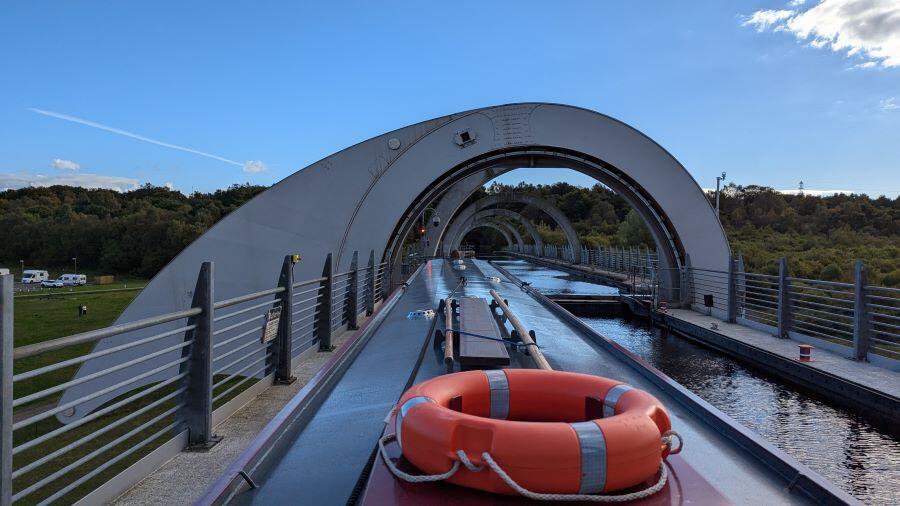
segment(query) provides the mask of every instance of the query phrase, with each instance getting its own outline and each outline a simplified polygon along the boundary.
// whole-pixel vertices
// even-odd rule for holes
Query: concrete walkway
[[[293,371],[296,381],[290,385],[278,385],[268,388],[216,427],[214,431],[217,435],[223,436],[223,440],[208,452],[182,452],[116,499],[112,504],[123,505],[190,505],[202,495],[207,489],[248,446],[269,421],[273,418],[290,399],[294,397],[333,355],[332,353],[312,351],[302,360]],[[345,331],[332,338],[332,343],[337,349],[356,331]]]
[[[827,350],[816,348],[812,354],[814,361],[802,365],[833,375],[900,399],[900,373],[865,362],[855,361]],[[672,317],[777,355],[789,360],[796,361],[799,356],[799,342],[791,339],[779,339],[768,333],[736,324],[731,324],[712,316],[685,309],[671,309],[666,313]]]

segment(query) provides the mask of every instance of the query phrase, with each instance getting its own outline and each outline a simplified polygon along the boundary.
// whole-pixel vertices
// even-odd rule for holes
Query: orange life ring
[[[611,379],[569,372],[523,369],[457,372],[428,380],[409,389],[401,398],[396,411],[396,438],[405,458],[423,472],[429,474],[444,473],[459,460],[457,450],[463,450],[474,465],[483,465],[482,453],[488,452],[518,484],[529,490],[555,494],[594,494],[621,490],[636,486],[655,476],[670,449],[662,438],[670,429],[669,415],[663,405],[652,395]],[[463,486],[496,493],[513,494],[517,493],[493,472],[475,472],[461,466],[447,481]]]

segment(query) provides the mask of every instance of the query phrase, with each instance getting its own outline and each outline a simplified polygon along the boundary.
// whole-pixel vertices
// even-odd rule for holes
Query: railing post
[[[366,285],[366,312],[367,316],[371,316],[374,312],[375,294],[375,261],[374,250],[371,250],[368,263]]]
[[[685,254],[685,261],[681,271],[681,300],[683,305],[686,305],[687,309],[691,309],[694,299],[690,256]]]
[[[296,381],[296,377],[291,375],[292,350],[293,282],[294,284],[293,267],[297,258],[293,255],[287,255],[284,260],[279,280],[279,286],[285,288],[279,295],[281,310],[279,321],[278,335],[273,348],[275,367],[275,384],[287,385]]]
[[[322,275],[326,279],[322,280],[321,300],[320,312],[317,324],[317,330],[319,341],[319,351],[329,352],[334,350],[332,343],[332,305],[333,282],[332,255],[330,252],[326,257]]]
[[[727,286],[728,299],[727,316],[727,323],[736,323],[737,307],[737,294],[736,271],[736,260],[732,255],[729,259]]]
[[[857,260],[854,267],[854,318],[853,322],[854,326],[853,335],[853,359],[860,361],[866,361],[868,356],[870,327],[869,314],[866,297],[867,272],[862,260]]]
[[[186,424],[189,431],[187,451],[207,451],[223,438],[212,434],[212,393],[213,375],[212,370],[213,354],[214,282],[214,266],[212,262],[204,262],[201,267],[194,291],[191,307],[201,309],[201,313],[190,319],[189,324],[196,325],[195,329],[189,334],[194,342],[189,348],[190,358],[187,362],[188,380],[185,395]]]
[[[14,278],[12,274],[0,275],[0,341],[0,397],[0,506],[9,506],[12,501],[12,491],[13,409],[13,355],[14,351],[13,320],[14,315],[13,306],[13,290]]]
[[[791,325],[790,318],[790,298],[788,277],[789,275],[786,257],[782,257],[779,262],[778,295],[778,316],[777,321],[778,325],[777,332],[777,337],[782,338],[788,338]]]
[[[352,258],[350,269],[349,282],[347,292],[349,299],[346,307],[349,312],[348,323],[348,329],[353,330],[358,329],[358,319],[359,309],[358,305],[359,287],[358,252],[354,251]]]

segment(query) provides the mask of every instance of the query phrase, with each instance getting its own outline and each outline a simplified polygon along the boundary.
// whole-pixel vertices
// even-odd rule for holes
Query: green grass
[[[14,346],[19,347],[104,327],[110,325],[139,292],[134,291],[97,294],[75,295],[63,297],[33,298],[15,298],[14,303]],[[14,361],[14,373],[20,373],[86,354],[93,348],[94,343],[86,343]],[[77,370],[77,366],[72,366],[16,383],[14,396],[19,397],[51,387],[69,380]],[[86,316],[78,317],[78,306],[82,304],[87,305],[88,311]],[[41,402],[50,402],[58,397],[49,397]]]
[[[77,287],[74,295],[38,297],[18,297],[14,298],[15,322],[15,346],[19,347],[99,328],[110,325],[140,291],[120,291],[78,294],[79,291],[122,288],[124,282],[113,285]],[[176,400],[169,400],[145,413],[134,417],[118,427],[101,434],[103,428],[172,392],[177,386],[171,385],[132,402],[98,418],[23,451],[14,457],[14,469],[18,469],[73,442],[82,441],[83,445],[65,452],[14,480],[14,490],[18,492],[136,429],[175,405]],[[174,420],[173,414],[156,422],[90,459],[78,467],[22,499],[21,504],[35,504],[114,458],[127,451]],[[166,431],[148,444],[128,455],[80,485],[55,502],[66,504],[73,503],[147,454],[174,435],[172,431]],[[19,373],[89,353],[95,343],[86,343],[15,361],[14,370]],[[77,365],[47,373],[15,384],[14,397],[19,398],[69,381],[78,369]],[[17,446],[64,426],[53,415],[14,432],[14,441]],[[241,384],[215,403],[218,408],[257,382],[256,378],[245,381],[243,375],[226,379],[214,392],[215,396],[237,384]],[[28,417],[55,406],[61,394],[54,394],[16,408],[14,415],[18,419]],[[152,387],[146,384],[104,404],[107,406]],[[78,307],[81,303],[88,306],[87,316],[78,317]],[[227,378],[221,375],[216,375],[214,383]],[[83,438],[97,436],[88,442]]]

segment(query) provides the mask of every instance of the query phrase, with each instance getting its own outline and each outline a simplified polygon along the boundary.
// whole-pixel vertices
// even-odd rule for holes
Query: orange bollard
[[[799,344],[800,352],[799,361],[804,362],[809,362],[813,361],[811,356],[811,352],[814,347],[808,344]]]

